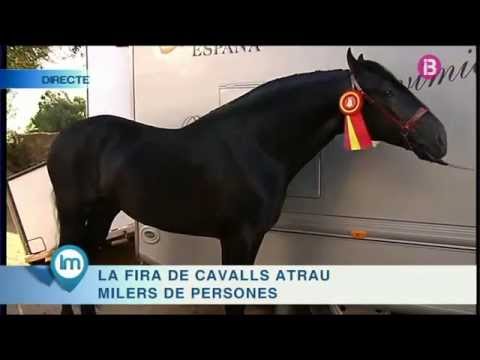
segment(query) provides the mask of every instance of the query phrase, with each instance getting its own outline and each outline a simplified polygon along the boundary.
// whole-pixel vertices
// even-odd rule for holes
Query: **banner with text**
[[[75,273],[74,262],[66,263],[64,257],[51,260],[58,265],[58,272],[47,266],[0,266],[0,303],[7,304],[446,304],[476,304],[476,266],[264,266],[83,266],[83,273]]]

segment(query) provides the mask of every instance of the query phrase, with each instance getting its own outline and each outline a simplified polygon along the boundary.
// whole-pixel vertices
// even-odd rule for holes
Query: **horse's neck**
[[[314,73],[292,87],[291,92],[281,95],[278,101],[273,101],[276,105],[272,107],[268,122],[262,121],[262,125],[258,129],[259,142],[266,152],[284,165],[287,175],[291,178],[324,147],[337,135],[343,132],[343,121],[338,105],[341,94],[350,87],[349,71],[332,71],[325,77]]]

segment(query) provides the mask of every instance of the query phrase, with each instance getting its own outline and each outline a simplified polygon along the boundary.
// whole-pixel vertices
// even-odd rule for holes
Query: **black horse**
[[[441,163],[447,149],[446,133],[443,125],[411,92],[388,71],[376,62],[353,57],[349,48],[347,55],[349,70],[319,71],[289,76],[271,81],[218,108],[181,129],[162,129],[107,115],[91,117],[64,130],[53,142],[48,160],[48,170],[55,193],[60,229],[60,245],[73,244],[83,247],[91,259],[107,235],[113,219],[121,210],[140,222],[170,232],[218,238],[221,243],[223,265],[252,265],[265,234],[277,222],[283,206],[288,185],[301,168],[336,136],[343,133],[344,119],[339,109],[339,99],[344,92],[355,87],[363,92],[367,100],[364,107],[365,121],[373,139],[411,150],[421,159]],[[244,306],[226,306],[227,314],[243,313]],[[95,312],[92,305],[82,306],[82,313]],[[64,306],[61,313],[71,313],[71,307]]]

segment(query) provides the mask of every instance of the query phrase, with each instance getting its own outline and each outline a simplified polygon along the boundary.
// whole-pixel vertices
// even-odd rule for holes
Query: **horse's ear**
[[[359,69],[359,65],[357,60],[354,57],[351,51],[351,48],[348,48],[347,55],[347,59],[348,65],[353,74],[357,74]]]
[[[364,61],[364,59],[363,54],[360,54],[358,58],[359,61]]]

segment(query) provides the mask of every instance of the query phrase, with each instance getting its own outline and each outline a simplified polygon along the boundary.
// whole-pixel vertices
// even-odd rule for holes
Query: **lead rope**
[[[458,169],[470,171],[475,171],[475,169],[467,167],[465,167],[457,165],[450,163],[448,163],[443,160],[438,160],[437,163],[442,165],[447,166]]]

